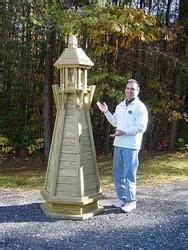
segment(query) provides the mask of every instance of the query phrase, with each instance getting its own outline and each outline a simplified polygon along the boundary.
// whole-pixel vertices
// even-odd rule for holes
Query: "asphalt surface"
[[[43,213],[39,205],[43,201],[40,195],[39,191],[26,191],[0,190],[0,249],[101,249],[175,249],[188,249],[188,187],[187,183],[176,183],[162,186],[139,186],[137,190],[137,209],[133,212],[129,214],[122,213],[120,209],[114,208],[110,205],[115,201],[115,194],[113,188],[103,192],[106,197],[101,202],[105,209],[104,213],[93,217],[83,221],[77,221],[53,219],[47,218]]]

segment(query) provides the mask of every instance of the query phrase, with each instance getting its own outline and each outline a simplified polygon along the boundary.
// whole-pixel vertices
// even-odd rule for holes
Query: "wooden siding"
[[[77,198],[91,195],[99,191],[99,182],[95,154],[93,151],[94,145],[92,145],[93,141],[92,134],[92,130],[90,122],[89,112],[86,105],[83,105],[81,109],[80,108],[79,98],[81,98],[81,93],[76,95],[75,93],[70,94],[66,93],[64,97],[62,97],[63,101],[64,114],[62,119],[62,110],[57,111],[56,124],[55,122],[53,139],[51,147],[51,157],[48,166],[48,175],[46,179],[46,189],[49,193],[51,189],[55,190],[53,196],[60,198]],[[58,102],[56,99],[56,106],[59,108]],[[56,98],[57,100],[57,92],[56,94]]]
[[[86,114],[87,111],[83,112],[80,112],[80,122],[83,126],[82,127],[82,133],[80,137],[80,165],[81,165],[83,169],[83,173],[84,177],[83,179],[84,183],[84,194],[87,195],[88,195],[94,192],[97,192],[97,177],[95,171],[96,166],[95,166],[94,162],[92,149],[91,147],[91,143],[88,125]]]

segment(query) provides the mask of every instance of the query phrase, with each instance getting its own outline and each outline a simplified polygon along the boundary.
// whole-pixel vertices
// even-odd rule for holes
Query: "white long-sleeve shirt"
[[[118,105],[117,106],[114,114],[111,114],[109,111],[105,113],[105,115],[108,120],[117,130],[121,130],[125,132],[127,134],[119,136],[116,136],[114,140],[114,146],[135,149],[139,150],[141,147],[142,140],[143,134],[146,130],[148,121],[148,112],[146,106],[140,101],[138,97],[127,106],[125,100]]]

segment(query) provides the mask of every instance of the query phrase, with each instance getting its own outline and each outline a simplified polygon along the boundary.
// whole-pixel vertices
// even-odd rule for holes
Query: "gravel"
[[[138,202],[137,203],[137,209],[133,212],[129,214],[122,213],[120,209],[114,208],[110,205],[115,201],[115,195],[113,187],[104,191],[105,197],[101,202],[105,209],[104,213],[82,221],[51,219],[45,216],[40,207],[40,203],[44,202],[41,197],[39,191],[7,190],[0,190],[0,249],[89,249],[158,249],[188,249],[188,196],[187,183],[175,183],[173,184],[158,186],[138,186],[137,193]]]

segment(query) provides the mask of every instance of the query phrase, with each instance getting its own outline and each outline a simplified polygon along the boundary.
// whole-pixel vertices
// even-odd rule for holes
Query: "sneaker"
[[[111,205],[114,207],[119,208],[120,208],[126,204],[120,200]]]
[[[132,210],[136,209],[136,202],[134,201],[132,202],[126,203],[125,205],[121,207],[121,210],[127,213],[131,212]]]

